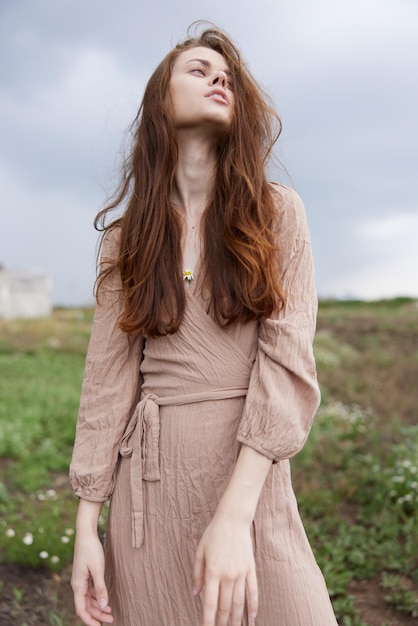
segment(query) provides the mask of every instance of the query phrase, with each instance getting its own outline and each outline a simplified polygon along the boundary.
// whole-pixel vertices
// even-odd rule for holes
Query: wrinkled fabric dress
[[[199,276],[186,288],[187,303],[184,319],[178,332],[162,338],[132,339],[119,330],[116,323],[120,312],[120,283],[116,275],[109,279],[96,310],[88,352],[70,476],[76,495],[94,501],[111,500],[106,537],[106,575],[115,626],[200,626],[202,617],[202,597],[193,597],[191,585],[196,548],[224,492],[242,444],[249,445],[272,460],[272,466],[260,497],[252,528],[259,592],[259,611],[255,622],[256,626],[336,626],[325,583],[303,529],[291,483],[289,459],[303,447],[320,400],[312,348],[317,306],[310,242],[303,206],[297,194],[285,187],[274,185],[271,190],[276,199],[281,282],[286,292],[286,308],[260,323],[238,324],[224,329],[213,321]],[[101,262],[113,256],[118,234],[111,233],[105,241]],[[243,626],[250,623],[245,615]]]

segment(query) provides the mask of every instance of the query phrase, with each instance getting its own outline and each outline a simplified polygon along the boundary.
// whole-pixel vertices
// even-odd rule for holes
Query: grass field
[[[341,626],[398,626],[418,623],[418,304],[411,300],[401,299],[376,303],[348,302],[322,302],[320,308],[315,348],[323,401],[305,449],[291,462],[295,488],[307,532],[325,577]],[[67,476],[85,354],[91,323],[91,311],[57,309],[49,320],[0,322],[0,622],[1,626],[74,625],[68,581],[73,543],[76,500],[70,491]]]

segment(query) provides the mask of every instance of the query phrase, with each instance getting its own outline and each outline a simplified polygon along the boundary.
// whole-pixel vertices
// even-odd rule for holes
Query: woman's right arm
[[[114,622],[108,602],[108,594],[104,579],[104,554],[97,530],[98,522],[102,507],[102,503],[80,499],[76,524],[76,536],[71,584],[73,591],[76,614],[86,626],[99,626],[103,623],[110,624]]]
[[[104,502],[111,496],[113,490],[121,440],[126,427],[138,401],[140,385],[140,365],[143,347],[143,338],[138,336],[129,336],[119,328],[118,322],[123,310],[123,293],[119,272],[115,270],[105,278],[99,290],[87,354],[72,458],[70,468],[70,479],[76,495],[89,501]],[[105,269],[118,253],[119,241],[119,227],[106,233],[103,244],[100,268]]]
[[[130,337],[117,326],[123,303],[120,276],[115,270],[103,281],[96,306],[87,356],[77,423],[76,436],[70,468],[71,483],[76,494],[80,499],[76,525],[76,537],[72,581],[76,612],[86,626],[98,626],[102,623],[112,623],[104,579],[104,554],[97,530],[98,521],[103,504],[112,495],[118,461],[121,439],[138,399],[140,384],[140,362],[142,357],[143,341],[142,337]],[[101,259],[102,269],[114,258],[118,251],[118,228],[105,234]]]

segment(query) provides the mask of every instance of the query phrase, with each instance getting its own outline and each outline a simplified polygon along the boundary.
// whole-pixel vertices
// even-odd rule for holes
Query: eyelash
[[[204,76],[206,76],[206,72],[204,68],[200,67],[190,69],[191,73],[199,72]],[[231,90],[233,90],[233,84],[231,80],[228,80],[227,83],[228,88]]]
[[[200,67],[196,67],[191,70],[191,73],[197,72],[201,72],[203,76],[206,76],[205,70],[204,69]]]

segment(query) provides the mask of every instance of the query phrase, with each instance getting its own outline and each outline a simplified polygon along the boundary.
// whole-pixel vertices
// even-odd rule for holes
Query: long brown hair
[[[98,274],[97,296],[106,277],[113,271],[119,271],[122,283],[123,312],[119,320],[119,327],[126,333],[159,336],[174,332],[179,328],[184,312],[186,299],[182,277],[181,232],[182,226],[179,215],[170,202],[178,155],[174,126],[166,103],[173,64],[179,54],[189,48],[200,46],[207,47],[221,54],[228,64],[234,88],[234,115],[230,130],[218,141],[216,181],[203,217],[203,276],[211,297],[211,309],[217,322],[225,325],[259,319],[270,315],[275,307],[283,304],[283,295],[278,281],[277,252],[272,231],[275,209],[270,189],[265,176],[265,166],[281,130],[281,121],[252,76],[231,39],[214,27],[210,27],[188,38],[171,50],[154,72],[146,87],[142,103],[132,126],[133,148],[123,167],[121,183],[112,201],[95,218],[95,228],[106,231],[120,225],[119,255]],[[122,204],[126,207],[122,216],[106,225],[108,213]]]

